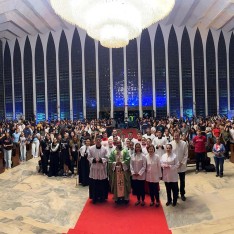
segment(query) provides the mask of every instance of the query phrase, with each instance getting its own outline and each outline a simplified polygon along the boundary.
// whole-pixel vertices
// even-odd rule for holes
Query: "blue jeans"
[[[219,175],[223,175],[223,171],[224,157],[218,157],[214,156],[214,158],[216,169],[216,174]]]
[[[6,163],[6,168],[11,168],[12,160],[11,161],[12,154],[12,150],[8,150],[4,149],[4,159]]]

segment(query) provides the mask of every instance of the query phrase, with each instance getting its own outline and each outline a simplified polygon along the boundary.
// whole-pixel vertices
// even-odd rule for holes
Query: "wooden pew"
[[[234,162],[234,144],[230,144],[230,152],[231,150],[230,160],[233,164]]]
[[[12,149],[12,168],[20,164],[20,148],[18,144],[17,146]],[[4,155],[3,151],[0,151],[0,173],[3,173],[5,170],[4,159]],[[26,156],[26,160],[30,160],[32,157],[31,147],[31,143],[27,145],[26,144],[26,149],[27,151]]]

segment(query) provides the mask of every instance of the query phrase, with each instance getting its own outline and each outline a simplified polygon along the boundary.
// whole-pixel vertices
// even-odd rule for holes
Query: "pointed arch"
[[[40,36],[38,35],[36,43],[35,52],[35,69],[36,89],[36,108],[37,116],[36,114],[37,121],[44,121],[45,119],[45,86],[44,67],[44,53],[42,44]]]
[[[140,86],[142,90],[142,107],[144,113],[144,110],[153,110],[153,98],[152,79],[152,62],[151,43],[148,29],[144,29],[141,35],[140,50],[140,57],[141,65],[140,63],[141,69],[141,86]]]
[[[56,53],[54,41],[52,34],[50,32],[47,44],[46,58],[47,62],[47,84],[48,90],[47,88],[48,106],[48,118],[49,120],[53,120],[58,118],[57,109],[57,81],[56,62]]]
[[[13,105],[12,86],[12,80],[11,61],[11,57],[10,50],[8,42],[6,42],[4,53],[4,79],[5,91],[4,89],[5,95],[5,108],[6,118],[8,119],[12,119],[14,118],[13,113]]]
[[[223,32],[221,31],[218,44],[218,77],[219,95],[219,114],[222,115],[227,115],[228,113],[228,107],[227,80],[227,62],[226,45],[225,40],[223,34]]]
[[[120,114],[121,118],[124,118],[124,106],[125,102],[124,95],[124,59],[123,48],[120,48],[116,49],[112,49],[112,53],[113,71],[113,92],[114,114],[114,118],[117,118],[118,114],[119,116]]]
[[[100,45],[102,44],[98,43],[98,56],[99,76],[99,97],[101,117],[109,117],[111,109],[110,110],[111,105],[110,98],[111,94],[110,89],[110,62],[109,49],[102,46]]]
[[[24,77],[25,95],[25,119],[29,120],[33,120],[34,119],[33,100],[33,81],[32,62],[32,53],[31,44],[29,40],[28,35],[25,42],[24,53]]]
[[[75,28],[72,41],[71,59],[72,71],[72,83],[73,111],[73,118],[74,120],[83,119],[83,89],[82,70],[82,53],[80,37],[77,28]]]
[[[179,63],[178,44],[177,39],[174,27],[172,26],[170,31],[168,45],[168,61],[169,81],[169,97],[170,115],[178,117],[180,117],[180,92],[179,73]]]
[[[193,116],[193,98],[192,79],[192,69],[191,50],[191,46],[188,32],[186,27],[185,27],[183,32],[181,44],[181,54],[182,74],[182,87],[183,93],[182,91],[183,99],[183,116],[185,117],[189,117],[189,118]]]
[[[14,77],[14,89],[15,107],[15,112],[16,118],[18,118],[23,115],[23,106],[22,81],[22,68],[21,53],[19,44],[18,39],[16,39],[14,49],[13,59]]]
[[[2,56],[0,56],[0,118],[1,120],[5,119],[5,103],[4,92],[4,88],[3,71],[3,61],[4,57]],[[0,54],[4,55],[3,54],[3,45],[1,40],[0,42]]]
[[[196,115],[199,116],[204,116],[205,114],[205,93],[204,74],[204,60],[203,47],[202,40],[199,29],[198,28],[195,35],[194,48],[194,62],[195,82],[195,97]]]
[[[126,47],[126,51],[127,71],[127,90],[128,102],[127,100],[128,105],[128,109],[129,111],[134,110],[139,110],[139,104],[138,85],[138,62],[137,43],[135,38],[134,40],[130,40],[129,44]]]
[[[234,34],[232,33],[230,41],[229,54],[229,64],[230,80],[230,109],[233,110],[234,110]]]
[[[167,116],[167,105],[166,76],[166,65],[165,44],[164,39],[160,25],[158,25],[156,32],[154,44],[154,48],[155,68],[155,80],[156,100],[156,116],[158,117],[162,117]]]
[[[212,30],[209,30],[206,43],[206,57],[207,77],[207,90],[208,110],[208,114],[209,116],[216,115],[217,113],[217,96],[216,77],[216,68],[215,51],[215,47],[213,37],[211,31]]]
[[[69,82],[70,84],[69,77],[69,56],[67,39],[65,34],[64,31],[62,31],[59,44],[59,78],[60,98],[60,118],[63,119],[70,119],[70,95]]]
[[[89,119],[96,119],[97,117],[97,110],[96,83],[96,66],[95,51],[95,47],[94,40],[87,35],[86,34],[85,45],[85,81],[86,101],[86,118]]]

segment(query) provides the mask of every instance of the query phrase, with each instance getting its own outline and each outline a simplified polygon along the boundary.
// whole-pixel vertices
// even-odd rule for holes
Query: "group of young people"
[[[107,198],[109,184],[113,197],[116,203],[129,203],[129,195],[131,191],[138,197],[135,205],[145,205],[145,196],[146,188],[145,183],[149,188],[149,192],[151,199],[151,206],[155,205],[159,207],[159,181],[162,179],[165,183],[167,194],[167,199],[166,206],[171,205],[176,206],[179,193],[180,193],[182,201],[186,201],[185,192],[185,174],[187,165],[188,153],[188,148],[193,146],[196,158],[196,175],[201,170],[206,171],[205,166],[205,158],[209,149],[213,154],[216,167],[216,177],[223,178],[224,160],[229,158],[229,150],[233,151],[234,137],[234,123],[224,118],[215,118],[208,121],[200,120],[189,124],[185,122],[175,124],[164,121],[159,121],[157,125],[145,128],[145,134],[142,135],[142,131],[139,131],[135,140],[130,131],[127,138],[118,136],[117,131],[114,129],[112,136],[108,138],[103,135],[101,143],[91,146],[96,152],[87,155],[90,169],[94,167],[100,168],[96,172],[96,176],[92,173],[92,183],[89,188],[91,192],[90,197],[95,204],[99,200],[103,201]],[[105,174],[105,186],[101,187],[106,189],[105,196],[92,195],[93,185],[98,191],[102,191],[94,181],[100,182],[97,175],[99,170]],[[99,150],[101,144],[106,150],[102,155]],[[96,159],[94,155],[98,155]]]
[[[185,176],[189,147],[194,147],[196,158],[196,173],[204,169],[204,160],[208,147],[213,152],[216,168],[216,176],[223,177],[224,158],[229,158],[229,150],[234,151],[234,124],[225,118],[215,117],[214,118],[185,121],[170,118],[158,120],[152,118],[139,120],[139,129],[135,139],[130,131],[127,136],[122,135],[114,128],[115,124],[113,120],[71,121],[62,121],[33,123],[21,122],[1,123],[0,128],[0,140],[4,154],[5,168],[10,169],[12,162],[11,157],[13,146],[20,146],[20,159],[23,163],[26,159],[26,153],[30,144],[32,157],[41,157],[41,173],[50,176],[74,176],[76,167],[79,175],[79,183],[85,186],[89,186],[90,196],[94,203],[105,200],[109,191],[113,192],[113,197],[116,203],[128,203],[131,191],[137,196],[136,205],[145,205],[145,193],[148,189],[151,199],[151,206],[160,204],[159,193],[159,182],[162,178],[165,183],[167,194],[167,205],[176,206],[179,192],[183,201],[185,201]]]

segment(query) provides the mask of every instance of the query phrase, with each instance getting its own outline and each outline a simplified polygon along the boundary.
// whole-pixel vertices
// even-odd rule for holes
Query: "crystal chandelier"
[[[172,9],[175,3],[175,0],[50,0],[52,6],[56,13],[69,23],[76,25],[85,30],[89,36],[99,41],[102,46],[110,48],[118,48],[126,46],[129,42],[131,40],[139,36],[144,29],[167,16]]]

